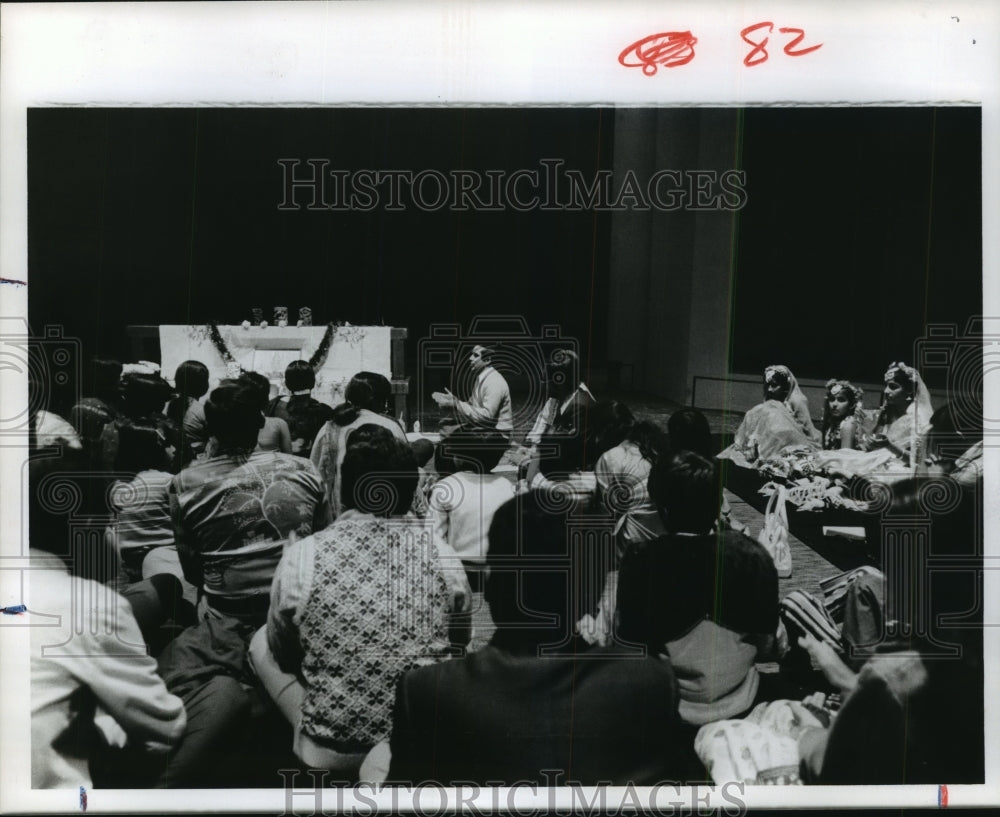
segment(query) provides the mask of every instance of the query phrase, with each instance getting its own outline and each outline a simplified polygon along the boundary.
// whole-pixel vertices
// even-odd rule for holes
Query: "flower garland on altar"
[[[316,350],[307,362],[314,371],[318,371],[324,364],[329,354],[336,327],[335,323],[329,322],[323,336]],[[209,339],[229,368],[238,367],[242,369],[232,354],[220,332],[216,322],[209,322],[207,326]]]
[[[316,350],[308,362],[310,366],[314,371],[318,371],[324,364],[328,355],[335,329],[335,324],[331,322],[327,324],[325,333]]]
[[[216,322],[212,321],[208,323],[209,337],[212,343],[228,367],[238,367],[239,365],[230,351],[220,333]],[[240,367],[241,372],[243,367]]]

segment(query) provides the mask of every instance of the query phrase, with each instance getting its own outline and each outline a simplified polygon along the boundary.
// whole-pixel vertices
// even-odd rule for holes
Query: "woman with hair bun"
[[[346,450],[346,437],[361,425],[372,424],[386,428],[399,440],[406,442],[405,432],[398,422],[386,413],[391,386],[387,378],[377,373],[362,371],[353,376],[345,391],[345,402],[333,409],[333,417],[319,430],[311,451],[311,459],[325,482],[332,518],[336,519],[341,509],[340,482],[341,468]]]

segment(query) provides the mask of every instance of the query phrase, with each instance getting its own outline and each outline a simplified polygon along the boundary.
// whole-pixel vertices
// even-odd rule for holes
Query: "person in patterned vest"
[[[263,685],[295,728],[294,751],[308,765],[354,775],[370,748],[390,735],[394,685],[405,671],[441,661],[449,656],[449,612],[466,612],[472,600],[461,562],[448,545],[435,535],[433,523],[408,513],[419,475],[411,447],[380,426],[364,425],[349,435],[341,472],[342,513],[329,528],[290,545],[274,576],[267,627],[254,637],[250,657]]]

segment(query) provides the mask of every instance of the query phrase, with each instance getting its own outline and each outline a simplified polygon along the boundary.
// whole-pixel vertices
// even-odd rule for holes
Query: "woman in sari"
[[[819,448],[821,435],[812,423],[807,399],[799,387],[796,378],[785,365],[773,365],[766,367],[764,375],[764,401],[747,412],[736,433],[733,445],[718,456],[729,458],[734,454],[743,458],[750,464],[779,456],[789,447],[812,449]]]
[[[890,365],[884,375],[883,403],[875,423],[867,450],[885,447],[902,459],[908,459],[915,442],[929,430],[933,411],[929,395],[917,370],[901,362],[895,362]]]
[[[394,418],[381,412],[387,408],[386,395],[391,393],[390,384],[385,376],[370,372],[360,372],[353,376],[345,391],[345,402],[333,410],[333,419],[327,422],[316,436],[311,453],[311,459],[325,482],[332,520],[338,516],[341,508],[340,473],[346,449],[346,439],[348,434],[362,425],[371,424],[387,428],[397,439],[406,442],[405,431]]]

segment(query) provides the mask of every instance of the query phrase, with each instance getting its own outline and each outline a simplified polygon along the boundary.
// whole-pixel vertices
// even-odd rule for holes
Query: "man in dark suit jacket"
[[[571,555],[581,549],[568,536],[565,515],[551,511],[534,491],[510,501],[496,512],[490,531],[489,574],[485,594],[498,629],[488,646],[464,658],[418,669],[403,675],[397,687],[388,782],[473,782],[485,785],[528,781],[546,785],[613,783],[644,785],[684,779],[691,748],[679,742],[676,685],[669,661],[616,647],[590,649],[572,632],[580,607],[596,589],[583,584],[603,581],[603,576],[584,579],[597,571],[579,570]]]
[[[537,445],[546,433],[576,433],[586,428],[588,409],[596,403],[596,399],[580,378],[580,366],[578,356],[571,350],[561,350],[556,352],[546,366],[547,388],[547,400],[539,412],[532,428],[526,437],[526,442],[531,445]]]

